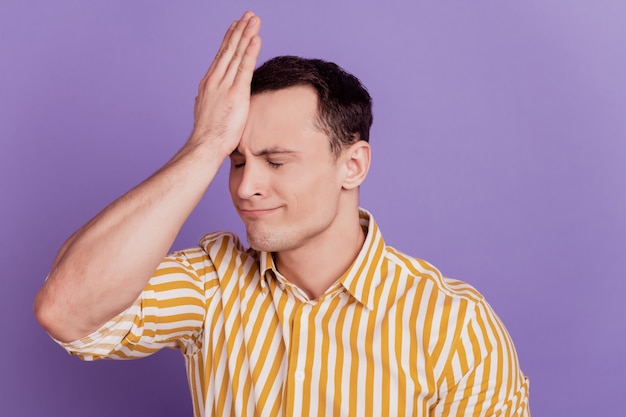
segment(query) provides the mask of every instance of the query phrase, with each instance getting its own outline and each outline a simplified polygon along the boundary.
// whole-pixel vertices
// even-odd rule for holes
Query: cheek
[[[297,203],[300,210],[308,212],[316,211],[326,206],[332,206],[339,196],[341,188],[334,170],[326,168],[317,172],[308,171],[306,174],[298,177],[291,177],[289,180],[289,189],[293,198]]]

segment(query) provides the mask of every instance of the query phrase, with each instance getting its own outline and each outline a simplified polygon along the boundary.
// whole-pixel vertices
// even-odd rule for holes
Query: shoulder
[[[503,324],[483,295],[471,285],[461,280],[446,277],[433,265],[423,260],[405,254],[393,248],[388,247],[386,256],[389,272],[395,270],[392,276],[399,277],[401,281],[395,284],[404,288],[405,293],[417,310],[415,324],[422,335],[430,335],[429,349],[434,352],[438,346],[446,346],[445,351],[453,354],[460,345],[467,345],[464,349],[472,350],[474,341],[481,344],[481,349],[485,347],[506,349],[510,357],[515,356],[513,345]]]
[[[515,355],[512,342],[504,325],[485,297],[469,283],[457,279],[446,277],[433,265],[423,260],[409,256],[393,248],[387,247],[386,259],[395,265],[387,268],[391,270],[398,267],[401,273],[395,272],[395,276],[403,277],[405,290],[407,295],[418,308],[421,313],[422,320],[418,320],[417,324],[423,328],[447,329],[445,333],[450,335],[449,343],[466,343],[471,332],[476,340],[488,340],[485,345],[504,347],[508,352],[512,352],[511,357]],[[433,342],[438,344],[438,337],[442,335],[437,332],[426,332],[434,336]]]
[[[406,254],[392,247],[387,246],[385,256],[386,260],[401,270],[406,279],[413,282],[415,284],[419,283],[426,284],[441,295],[447,296],[456,299],[463,300],[472,304],[481,303],[485,301],[483,295],[471,285],[461,280],[444,276],[439,269],[427,261]]]

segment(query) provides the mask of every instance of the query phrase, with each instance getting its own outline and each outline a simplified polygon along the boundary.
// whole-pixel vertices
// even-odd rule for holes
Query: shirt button
[[[305,378],[305,373],[302,371],[296,371],[295,374],[295,380],[298,382],[303,382]]]

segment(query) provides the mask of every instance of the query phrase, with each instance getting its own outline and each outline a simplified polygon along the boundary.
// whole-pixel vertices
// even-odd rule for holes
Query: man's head
[[[309,59],[293,56],[279,56],[268,61],[255,70],[251,85],[251,95],[271,91],[275,91],[295,86],[310,86],[316,91],[318,98],[318,128],[329,136],[331,149],[337,157],[343,148],[359,140],[369,141],[369,132],[373,121],[371,97],[366,89],[356,77],[346,72],[336,64],[318,59]]]
[[[310,60],[294,57],[280,57],[271,60],[258,68],[253,77],[249,113],[240,143],[232,153],[229,186],[233,202],[246,227],[248,242],[254,249],[275,252],[286,252],[304,248],[328,246],[328,242],[339,242],[356,229],[360,230],[358,219],[358,188],[367,174],[370,160],[369,131],[372,120],[370,96],[357,79],[333,64],[318,60]]]

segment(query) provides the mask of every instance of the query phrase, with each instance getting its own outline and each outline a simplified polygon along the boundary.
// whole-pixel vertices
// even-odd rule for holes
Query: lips
[[[252,217],[261,216],[267,214],[269,214],[277,210],[280,207],[264,208],[252,208],[248,207],[246,208],[239,208],[239,213],[243,216],[248,216]]]

